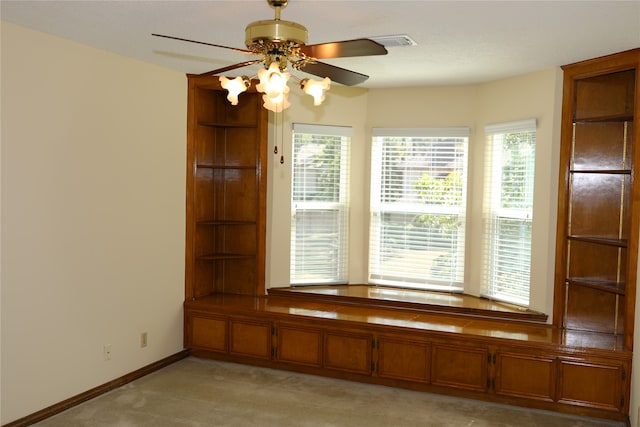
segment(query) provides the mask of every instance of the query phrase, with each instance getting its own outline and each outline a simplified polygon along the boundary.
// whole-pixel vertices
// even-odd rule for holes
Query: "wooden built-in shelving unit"
[[[638,77],[640,62],[640,49],[564,66],[564,83],[562,126],[561,171],[559,185],[559,199],[554,310],[555,325],[561,329],[611,334],[622,338],[625,349],[632,350],[638,252],[638,238],[640,211],[640,186],[635,181],[635,168],[640,162],[640,152],[635,145],[640,138],[640,127],[638,123]]]
[[[343,299],[330,295],[316,296],[286,291],[265,295],[267,113],[254,89],[240,95],[238,106],[229,105],[216,77],[189,76],[187,171],[185,308],[184,343],[193,355],[355,380],[624,421],[628,421],[640,212],[640,186],[634,182],[640,151],[633,146],[640,138],[638,120],[638,71],[640,49],[563,67],[565,75],[553,326],[545,323],[545,314],[504,310],[500,315],[487,314],[482,307],[417,307],[413,301],[368,301],[369,296],[354,295]]]

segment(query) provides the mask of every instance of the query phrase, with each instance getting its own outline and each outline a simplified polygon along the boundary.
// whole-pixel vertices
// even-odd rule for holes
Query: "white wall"
[[[184,272],[186,81],[185,75],[2,22],[2,53],[1,262],[2,424],[15,420],[182,350],[182,311]],[[103,344],[112,344],[112,360],[103,361]],[[140,332],[148,331],[148,348],[139,348]]]

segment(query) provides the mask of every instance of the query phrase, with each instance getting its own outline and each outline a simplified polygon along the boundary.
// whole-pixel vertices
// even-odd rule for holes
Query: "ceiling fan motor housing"
[[[250,49],[257,43],[263,43],[267,42],[277,43],[292,42],[301,45],[306,45],[308,38],[308,32],[306,27],[294,22],[281,20],[263,20],[254,22],[247,25],[245,32],[245,45]]]

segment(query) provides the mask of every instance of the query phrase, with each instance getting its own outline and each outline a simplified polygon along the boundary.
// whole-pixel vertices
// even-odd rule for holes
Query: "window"
[[[488,160],[485,175],[487,179],[484,204],[485,220],[485,274],[483,286],[487,297],[527,306],[529,305],[533,195],[536,134],[536,120],[523,121],[487,126],[485,132],[487,136]]]
[[[455,291],[463,290],[464,271],[466,199],[468,128],[418,129],[373,129],[371,193],[371,214],[369,252],[369,282],[374,283],[434,290]]]
[[[291,257],[290,284],[347,283],[348,215],[349,152],[352,129],[348,127],[294,124],[293,131],[293,150],[291,244]]]

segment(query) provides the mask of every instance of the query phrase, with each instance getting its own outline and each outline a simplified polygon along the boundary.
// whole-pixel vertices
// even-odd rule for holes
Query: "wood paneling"
[[[322,365],[322,347],[323,343],[321,330],[313,328],[306,328],[299,325],[291,324],[279,324],[276,326],[277,348],[276,356],[278,361],[300,364],[319,367]]]
[[[555,397],[556,371],[556,358],[548,356],[539,356],[506,351],[496,353],[496,365],[495,390],[496,394],[548,401],[553,401]]]
[[[378,339],[378,365],[377,372],[380,377],[423,382],[428,382],[430,379],[430,347],[429,343],[414,341],[408,339],[392,338],[383,336]]]
[[[358,334],[333,330],[325,333],[324,346],[324,367],[330,369],[363,374],[371,374],[372,335],[366,334]]]
[[[487,390],[487,378],[488,372],[487,368],[488,358],[488,349],[436,344],[433,347],[431,375],[433,384],[442,386],[479,391],[483,392]]]
[[[627,375],[622,366],[586,361],[560,360],[560,380],[558,386],[558,402],[611,410],[622,410],[625,406],[625,398],[621,386],[622,378]]]
[[[300,298],[254,297],[227,294],[208,297],[185,303],[187,319],[198,317],[207,319],[196,328],[201,330],[199,341],[219,343],[223,340],[207,338],[211,327],[222,330],[227,322],[229,347],[227,352],[211,348],[199,348],[195,355],[203,354],[209,357],[349,379],[451,394],[546,409],[624,420],[628,412],[629,381],[627,375],[631,361],[631,352],[622,349],[617,340],[609,340],[610,335],[576,331],[559,333],[551,326],[520,323],[505,324],[504,319],[475,319],[437,314],[409,313],[394,309],[369,308],[331,302],[307,301]]]
[[[570,330],[596,331],[622,337],[624,347],[630,351],[633,347],[633,336],[640,225],[640,187],[634,179],[634,170],[640,162],[640,152],[634,144],[640,140],[640,127],[637,115],[640,110],[640,88],[637,82],[640,69],[640,48],[563,66],[564,75],[560,162],[554,303],[554,322],[556,326]]]
[[[205,317],[191,316],[186,320],[189,324],[191,333],[189,339],[185,345],[189,348],[199,348],[214,351],[218,351],[227,352],[227,323],[225,318],[217,317]]]
[[[230,353],[241,356],[247,356],[268,359],[271,357],[271,323],[267,321],[244,320],[232,318],[229,323],[230,335]]]

